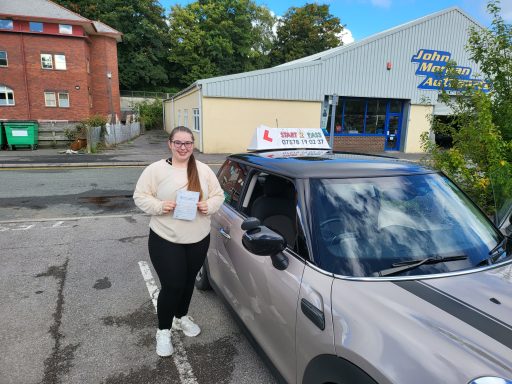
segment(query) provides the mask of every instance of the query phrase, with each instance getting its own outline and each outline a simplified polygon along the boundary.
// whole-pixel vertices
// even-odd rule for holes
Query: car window
[[[308,260],[308,252],[305,237],[297,204],[297,194],[294,184],[288,179],[262,172],[252,173],[242,208],[242,212],[249,216],[258,218],[262,224],[280,234],[285,238],[288,247],[304,258]]]
[[[404,273],[408,275],[439,273],[471,268],[482,263],[489,255],[489,251],[501,242],[502,236],[479,209],[448,179],[438,174],[363,179],[311,179],[310,185],[313,227],[316,228],[314,241],[315,253],[322,268],[337,274],[349,276],[371,276],[396,264],[429,258],[454,257],[465,257],[449,263],[427,263]]]
[[[247,173],[247,169],[244,165],[228,159],[223,165],[218,175],[218,179],[222,189],[224,190],[225,202],[235,208],[237,208],[244,184]]]

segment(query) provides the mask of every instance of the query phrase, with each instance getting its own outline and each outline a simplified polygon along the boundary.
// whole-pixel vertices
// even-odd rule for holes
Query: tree
[[[258,6],[251,0],[200,0],[183,7],[178,5],[172,7],[169,17],[170,37],[170,52],[168,58],[171,64],[172,71],[177,81],[176,85],[185,86],[199,79],[251,70],[261,68],[265,65],[265,59],[272,41],[272,27],[274,20],[267,8]]]
[[[118,56],[120,83],[121,87],[127,89],[158,90],[166,90],[169,80],[167,75],[168,31],[164,10],[157,0],[55,0],[60,4],[73,11],[91,20],[98,20],[123,33],[123,40],[118,46]]]
[[[483,75],[487,79],[492,83],[493,88],[493,92],[491,100],[491,109],[493,117],[493,121],[501,132],[504,139],[508,140],[512,140],[512,25],[506,24],[500,14],[500,0],[489,0],[487,7],[488,11],[493,20],[490,29],[472,29],[470,36],[468,48],[472,59],[478,64]]]
[[[339,35],[344,29],[338,18],[329,13],[329,6],[315,4],[307,4],[302,7],[291,7],[279,22],[277,29],[277,40],[270,54],[273,65],[277,65],[313,54],[342,45]]]
[[[452,108],[453,114],[451,121],[440,121],[432,118],[434,131],[450,134],[453,139],[453,147],[448,150],[443,150],[430,141],[427,134],[422,136],[423,147],[430,156],[427,162],[434,167],[443,171],[458,183],[473,200],[490,215],[512,198],[512,142],[510,135],[512,111],[503,109],[512,108],[512,66],[510,25],[506,25],[501,18],[498,0],[489,0],[488,9],[493,18],[492,28],[487,30],[472,29],[467,49],[473,59],[479,66],[485,79],[493,85],[489,93],[483,91],[481,84],[469,84],[461,78],[456,69],[456,63],[449,63],[445,72],[439,74],[448,80],[442,83],[448,86],[441,90],[440,99]]]

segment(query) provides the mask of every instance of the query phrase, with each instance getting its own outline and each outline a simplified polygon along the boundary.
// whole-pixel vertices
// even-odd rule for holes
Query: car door
[[[288,248],[282,252],[289,260],[288,267],[284,270],[279,270],[274,267],[270,256],[260,256],[253,254],[245,249],[242,243],[242,237],[244,232],[241,228],[241,224],[248,215],[242,211],[250,212],[251,206],[256,189],[254,187],[258,179],[258,173],[252,173],[243,202],[236,213],[232,210],[221,210],[216,218],[217,223],[224,226],[224,230],[229,232],[229,238],[225,237],[222,241],[222,245],[218,247],[219,271],[213,278],[221,291],[265,353],[286,381],[292,383],[296,382],[295,331],[298,296],[305,263],[292,249]]]
[[[231,239],[230,231],[233,226],[240,221],[240,215],[237,211],[239,201],[247,175],[247,169],[244,165],[229,159],[227,159],[219,171],[218,179],[225,196],[225,201],[217,213],[212,216],[211,221],[212,230],[211,233],[211,241],[208,254],[208,263],[209,277],[212,282],[217,284],[217,287],[226,298],[233,298],[233,283],[235,279],[230,260],[226,257],[227,253],[226,247],[229,243]]]

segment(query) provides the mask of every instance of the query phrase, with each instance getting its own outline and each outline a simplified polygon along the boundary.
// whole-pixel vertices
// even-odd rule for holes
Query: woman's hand
[[[174,201],[163,201],[163,214],[168,214],[175,209],[176,205],[176,202]]]
[[[206,215],[208,214],[208,206],[207,201],[201,201],[197,203],[198,210],[203,214]]]

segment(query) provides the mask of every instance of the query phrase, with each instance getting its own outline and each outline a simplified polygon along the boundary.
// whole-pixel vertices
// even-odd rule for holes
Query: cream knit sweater
[[[147,166],[138,180],[133,197],[136,205],[145,212],[151,215],[149,226],[154,232],[164,239],[176,243],[188,244],[200,241],[210,233],[210,216],[218,210],[224,201],[224,194],[214,173],[206,164],[196,161],[203,196],[202,199],[207,201],[208,207],[208,215],[204,215],[198,211],[195,219],[191,221],[173,219],[173,212],[166,214],[162,213],[164,200],[176,201],[177,190],[186,189],[188,180],[186,168],[179,168],[171,165],[163,159]]]

